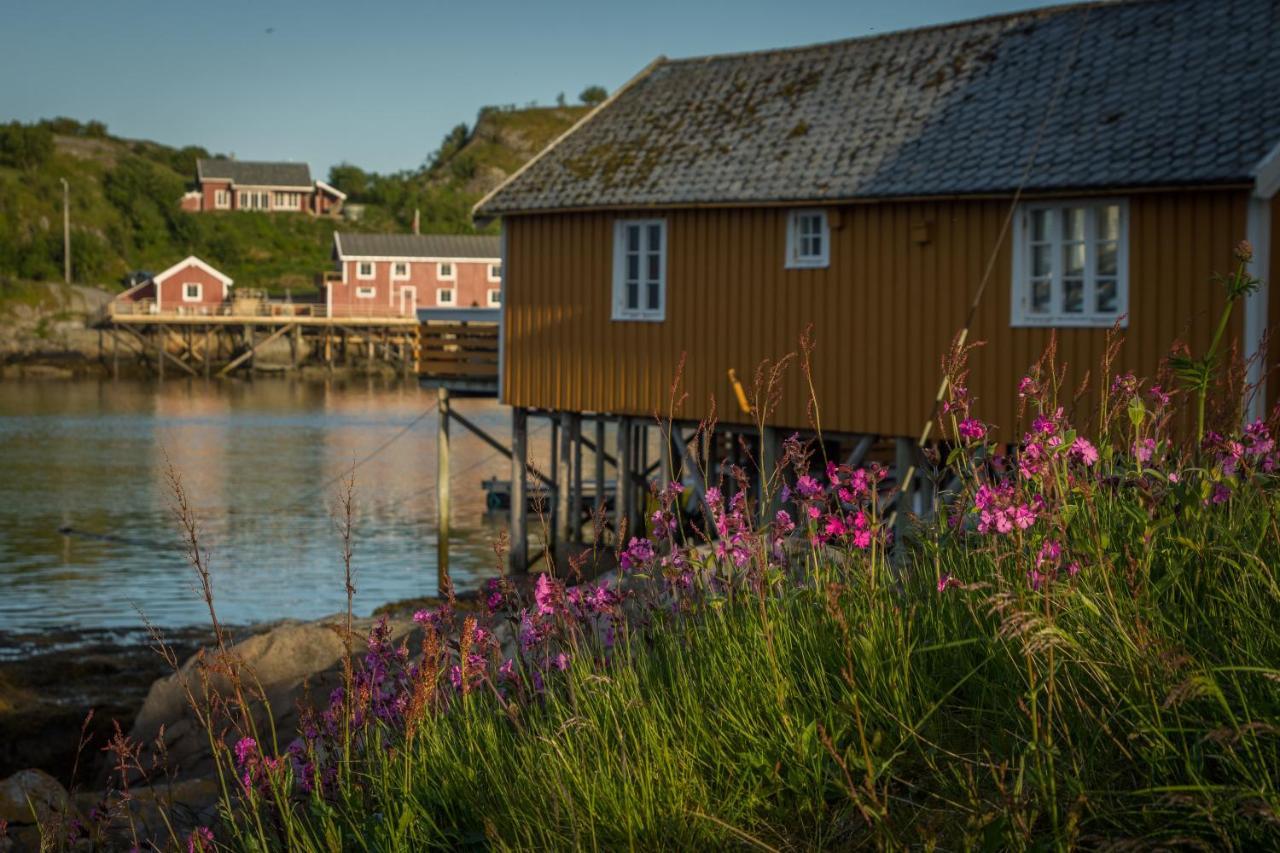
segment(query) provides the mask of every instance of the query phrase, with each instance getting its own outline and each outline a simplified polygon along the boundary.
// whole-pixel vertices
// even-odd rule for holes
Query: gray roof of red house
[[[199,181],[226,179],[237,185],[250,186],[273,186],[311,189],[313,185],[308,163],[245,161],[221,158],[197,160],[197,177]]]
[[[486,235],[404,234],[379,234],[344,232],[334,232],[336,254],[345,257],[443,258],[456,259],[495,259],[501,257],[501,242],[499,237]]]
[[[476,206],[477,216],[538,210],[704,203],[748,203],[1010,192],[1021,183],[1037,139],[1042,139],[1024,185],[1032,190],[1243,182],[1280,138],[1280,4],[1272,0],[1118,0],[1057,7],[800,48],[679,60],[660,59]]]

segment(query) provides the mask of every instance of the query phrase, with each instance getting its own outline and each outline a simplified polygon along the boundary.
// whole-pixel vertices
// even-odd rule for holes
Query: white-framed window
[[[456,276],[454,264],[450,262],[439,262],[437,265],[437,277],[441,280],[454,280]]]
[[[824,268],[829,266],[830,258],[830,232],[826,211],[818,209],[791,210],[788,217],[787,234],[787,268]]]
[[[1013,249],[1012,307],[1011,322],[1012,326],[1109,327],[1128,312],[1128,205],[1124,199],[1099,199],[1023,203],[1017,213],[1017,236]]]
[[[501,289],[489,289],[487,293],[487,302],[490,307],[500,307],[502,303],[501,293]]]
[[[300,205],[300,193],[294,192],[276,192],[274,195],[274,209],[281,210],[298,210]]]
[[[376,294],[376,288],[372,286],[358,286],[356,289],[356,294],[357,298],[366,299],[374,298]]]
[[[368,280],[375,278],[375,266],[373,261],[359,261],[356,266],[356,274],[358,279]]]
[[[501,263],[492,263],[487,265],[487,280],[490,282],[501,282],[502,268]]]
[[[225,189],[217,189],[214,194],[214,204],[217,209],[226,209],[230,207],[231,200],[229,190]]]
[[[618,220],[614,226],[613,320],[663,321],[665,317],[667,234],[666,221],[662,219]]]
[[[455,290],[452,288],[439,288],[437,291],[437,305],[442,306],[451,307],[455,305]]]
[[[198,302],[202,301],[203,289],[202,283],[183,283],[183,302]]]
[[[269,209],[269,202],[270,194],[264,191],[260,192],[254,191],[239,191],[238,196],[238,205],[240,209],[255,210],[265,210]]]
[[[410,276],[410,266],[408,262],[399,261],[391,263],[391,278],[397,280],[407,280]]]

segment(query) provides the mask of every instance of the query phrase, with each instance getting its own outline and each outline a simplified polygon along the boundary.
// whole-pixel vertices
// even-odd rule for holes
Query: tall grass
[[[413,648],[392,646],[380,625],[327,709],[304,715],[298,738],[282,755],[241,731],[234,749],[217,749],[235,788],[223,798],[224,823],[190,840],[193,848],[568,849],[1068,848],[1117,845],[1254,849],[1280,845],[1280,540],[1275,422],[1189,439],[1175,427],[1187,402],[1200,430],[1199,386],[1185,395],[1110,370],[1116,347],[1108,347],[1090,439],[1076,429],[1059,399],[1060,377],[1048,356],[1019,385],[1031,428],[1013,449],[994,443],[965,387],[967,349],[952,352],[934,470],[934,512],[893,541],[894,491],[883,467],[819,466],[810,446],[793,437],[771,477],[784,508],[771,515],[749,496],[753,472],[738,470],[706,493],[703,512],[686,518],[678,484],[654,492],[648,533],[621,548],[619,582],[572,587],[543,574],[529,597],[506,579],[490,584],[488,619],[462,618],[450,605],[414,616],[422,628]],[[1239,412],[1236,395],[1212,410]]]

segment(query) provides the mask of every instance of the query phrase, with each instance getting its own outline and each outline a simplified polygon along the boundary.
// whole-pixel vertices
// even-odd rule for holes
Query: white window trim
[[[438,288],[436,294],[436,303],[438,307],[457,307],[457,295],[456,288]],[[449,294],[451,298],[447,301],[442,298],[444,294]]]
[[[376,278],[376,262],[370,261],[356,261],[356,277],[360,280],[372,280]],[[362,268],[365,263],[369,265],[370,271],[367,275],[362,272]]]
[[[501,307],[501,289],[496,288],[488,289],[487,296],[487,304],[491,307]]]
[[[356,297],[360,299],[373,299],[376,295],[376,287],[372,286],[356,286]]]
[[[613,241],[613,305],[612,320],[617,321],[665,322],[667,279],[667,265],[669,242],[667,222],[664,218],[649,219],[620,219],[615,221]],[[657,310],[643,309],[626,309],[625,304],[625,266],[626,262],[625,229],[633,225],[641,227],[643,232],[653,225],[658,225],[661,229],[662,250],[660,254],[659,280],[659,306]]]
[[[231,202],[231,192],[227,189],[216,189],[214,193],[214,204],[216,209],[229,209]]]
[[[789,210],[787,222],[786,247],[786,268],[797,269],[827,268],[830,264],[830,248],[831,244],[829,218],[826,210],[815,208]],[[800,236],[798,232],[800,217],[820,216],[822,249],[821,255],[800,256]]]
[[[455,281],[457,276],[457,265],[450,261],[437,262],[437,279],[443,281]],[[446,276],[443,272],[443,268],[447,265],[450,269],[450,273]]]
[[[203,301],[203,284],[198,282],[184,282],[182,286],[182,300],[185,302],[199,302]],[[188,294],[188,287],[196,287],[196,295],[193,297]]]
[[[1118,322],[1123,329],[1129,326],[1129,207],[1127,198],[1109,198],[1097,197],[1047,200],[1021,203],[1016,213],[1014,238],[1012,250],[1011,328],[1110,328]],[[1120,212],[1116,278],[1116,314],[1104,314],[1089,310],[1080,314],[1063,313],[1034,314],[1029,311],[1030,291],[1030,269],[1029,232],[1031,211],[1043,209],[1056,210],[1071,207],[1082,207],[1086,209],[1085,235],[1096,234],[1093,211],[1105,205],[1116,205]],[[1096,274],[1096,238],[1085,240],[1084,280],[1084,306],[1096,305],[1094,285]],[[1055,293],[1061,291],[1061,228],[1055,216],[1052,272]]]
[[[488,282],[501,282],[501,274],[494,275],[495,268],[501,269],[501,264],[489,263],[486,268],[486,276]]]
[[[401,281],[407,280],[411,277],[410,274],[411,267],[409,261],[395,261],[390,264],[390,272],[392,280]],[[395,269],[403,264],[404,270],[403,274],[397,273]]]

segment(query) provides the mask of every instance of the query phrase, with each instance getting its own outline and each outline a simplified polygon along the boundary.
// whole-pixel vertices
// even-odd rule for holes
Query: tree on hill
[[[579,96],[580,101],[585,105],[595,107],[608,98],[608,92],[604,87],[597,85],[592,85],[584,89]]]
[[[41,125],[25,125],[15,121],[0,127],[0,164],[20,169],[35,169],[45,164],[54,152],[54,140],[52,131]]]
[[[359,167],[345,161],[331,167],[329,172],[328,183],[347,195],[350,200],[361,202],[366,201],[370,188],[370,174]]]

